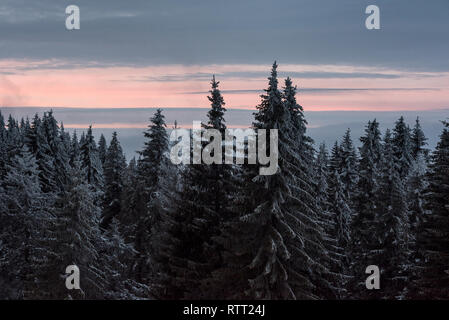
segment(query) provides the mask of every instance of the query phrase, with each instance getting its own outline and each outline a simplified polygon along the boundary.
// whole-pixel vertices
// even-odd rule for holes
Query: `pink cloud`
[[[188,92],[207,92],[209,88],[209,78],[215,73],[221,82],[221,89],[231,93],[224,93],[227,108],[252,108],[260,102],[258,92],[240,93],[232,93],[232,90],[260,90],[266,87],[266,78],[269,74],[269,65],[217,65],[195,66],[172,65],[143,67],[125,67],[105,66],[99,67],[94,64],[87,67],[76,66],[67,67],[62,61],[52,61],[0,60],[0,68],[3,72],[0,83],[0,101],[5,106],[34,106],[96,108],[131,107],[208,107],[209,103],[205,94],[192,94]],[[335,91],[324,92],[319,90],[299,92],[299,100],[306,110],[422,110],[449,107],[449,73],[429,74],[349,66],[280,65],[279,72],[362,72],[366,73],[385,72],[399,76],[394,78],[294,78],[294,82],[301,88],[361,88],[399,88],[411,90]],[[243,72],[265,72],[266,76],[242,77],[230,76],[220,79],[220,74]],[[429,90],[412,90],[413,88],[426,88]]]

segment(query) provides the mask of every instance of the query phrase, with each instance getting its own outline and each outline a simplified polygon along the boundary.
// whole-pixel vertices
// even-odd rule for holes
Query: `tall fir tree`
[[[379,204],[378,196],[380,185],[380,167],[382,147],[378,121],[369,121],[365,129],[365,135],[360,138],[362,145],[360,149],[359,176],[357,186],[357,192],[354,198],[354,217],[351,224],[351,274],[353,278],[349,286],[352,297],[361,299],[370,297],[370,291],[366,290],[365,283],[365,269],[370,265],[376,265],[375,250],[377,250],[376,228],[377,209]]]
[[[40,188],[37,163],[35,158],[28,150],[25,145],[6,168],[8,172],[3,183],[3,191],[0,185],[0,250],[1,254],[0,265],[0,299],[30,299],[35,298],[36,286],[35,272],[41,267],[39,261],[42,252],[41,239],[45,230],[46,224],[49,220],[48,212],[44,209],[45,197]]]
[[[126,160],[119,141],[118,142],[117,132],[114,132],[109,146],[105,156],[104,169],[105,191],[104,193],[102,219],[101,224],[102,228],[107,228],[114,217],[118,219],[121,211],[121,204],[123,188],[123,176],[126,165]]]
[[[103,134],[101,134],[98,145],[98,151],[100,160],[103,166],[105,164],[107,152],[108,148],[106,140]]]
[[[424,258],[421,265],[420,272],[420,278],[416,281],[420,291],[419,298],[424,299],[449,299],[449,196],[449,122],[443,122],[444,128],[439,141],[431,159],[431,163],[429,167],[428,178],[429,183],[426,194],[426,209],[427,209],[421,231],[418,235],[418,244],[420,252]]]
[[[229,284],[234,290],[226,293],[228,297],[242,297],[260,299],[313,299],[331,286],[323,275],[328,271],[319,255],[324,254],[323,235],[324,231],[320,225],[317,213],[317,205],[313,181],[313,154],[307,154],[309,138],[305,134],[305,122],[294,97],[295,91],[290,81],[286,81],[285,96],[278,90],[277,66],[274,62],[266,93],[261,96],[261,103],[257,108],[254,125],[255,129],[278,129],[279,140],[278,167],[274,175],[265,176],[259,175],[259,165],[246,165],[243,172],[245,183],[245,196],[243,212],[234,223],[229,224],[228,236],[223,241],[235,257],[239,257],[238,261],[234,260],[233,270],[240,269],[241,274]]]
[[[316,196],[318,204],[320,223],[325,231],[325,235],[323,243],[326,247],[329,257],[327,264],[328,269],[333,273],[334,279],[334,298],[341,298],[346,295],[345,286],[348,277],[346,255],[345,251],[346,247],[342,245],[341,237],[339,237],[342,224],[340,218],[345,216],[341,214],[342,210],[335,210],[341,207],[339,199],[342,197],[340,189],[335,188],[340,180],[336,181],[336,176],[339,177],[335,166],[332,172],[330,169],[330,161],[325,144],[322,143],[317,154],[315,166],[316,168]],[[334,146],[332,154],[332,162],[339,161],[339,147],[337,143]]]
[[[340,161],[341,161],[339,170],[340,174],[341,181],[343,185],[343,191],[345,195],[346,200],[351,208],[352,206],[352,201],[354,197],[355,189],[357,182],[358,175],[357,174],[357,157],[356,153],[351,136],[351,132],[348,128],[343,137],[340,146],[341,150]]]
[[[411,164],[413,159],[412,155],[412,151],[411,134],[410,129],[403,119],[402,115],[395,124],[395,128],[393,130],[393,134],[392,141],[394,148],[395,156],[399,164],[399,173],[401,179],[405,179],[408,175]]]
[[[167,257],[167,251],[162,254],[157,260],[168,265],[164,269],[162,265],[158,268],[169,270],[164,275],[163,279],[166,283],[165,297],[204,298],[212,298],[215,288],[212,272],[221,265],[220,257],[221,245],[213,238],[219,234],[221,224],[231,217],[229,202],[231,191],[234,187],[231,181],[232,171],[231,166],[222,164],[224,147],[223,141],[226,127],[224,116],[226,109],[224,100],[219,89],[219,83],[214,76],[211,82],[211,89],[208,98],[211,103],[211,108],[208,113],[208,122],[204,125],[204,129],[214,129],[219,135],[212,138],[208,143],[212,143],[220,148],[221,158],[218,163],[206,164],[194,164],[184,168],[181,179],[183,187],[179,195],[174,210],[165,215],[167,220],[162,222],[162,230],[171,236],[161,240],[161,245],[170,248],[169,253],[174,257]],[[209,156],[213,157],[218,150],[214,149]],[[166,281],[170,277],[176,281]],[[176,242],[172,241],[174,236]]]
[[[90,125],[85,136],[84,133],[80,142],[80,158],[81,164],[83,171],[86,175],[86,181],[89,185],[91,189],[95,194],[95,198],[97,202],[98,202],[102,195],[104,184],[103,170],[98,151],[97,146],[93,135],[92,128]]]
[[[3,178],[6,174],[6,166],[8,158],[7,147],[7,132],[5,126],[4,118],[0,110],[0,185]]]
[[[411,140],[411,146],[413,158],[416,159],[420,153],[424,156],[425,159],[428,160],[429,153],[429,149],[426,148],[427,143],[427,139],[422,129],[419,117],[417,117],[415,124],[412,131]]]
[[[401,154],[396,150],[392,140],[390,130],[387,130],[385,134],[382,153],[380,187],[378,192],[379,204],[377,207],[378,214],[375,223],[376,228],[375,245],[378,249],[373,254],[381,271],[382,288],[376,292],[381,298],[388,299],[404,299],[407,293],[408,279],[410,268],[410,244],[409,215],[407,203],[405,181],[400,178],[400,162],[396,155]]]
[[[151,209],[153,200],[159,190],[160,183],[164,178],[164,162],[166,161],[168,149],[168,137],[166,129],[165,117],[162,113],[162,109],[158,109],[150,121],[149,129],[144,134],[146,139],[144,148],[140,153],[140,158],[138,164],[138,177],[135,186],[133,198],[130,199],[133,206],[134,224],[134,243],[137,253],[135,269],[136,277],[137,281],[145,283],[150,281],[151,273],[150,261],[151,235],[151,227],[155,219],[157,219]]]
[[[349,172],[348,167],[342,164],[347,164],[345,160],[349,162],[349,157],[347,153],[348,145],[344,147],[340,146],[335,142],[329,163],[328,176],[328,187],[326,191],[328,198],[328,216],[331,221],[330,225],[331,229],[327,229],[328,236],[333,239],[335,248],[334,253],[337,262],[333,264],[333,271],[339,275],[339,298],[346,297],[348,293],[346,287],[350,279],[350,256],[347,254],[350,249],[351,237],[351,224],[353,212],[349,204],[349,193],[344,182],[344,178],[348,178],[347,182],[354,183],[348,175]]]
[[[54,217],[52,222],[48,227],[45,247],[52,248],[47,253],[43,264],[37,272],[39,278],[44,279],[40,284],[41,298],[50,299],[103,299],[106,292],[108,274],[105,274],[104,266],[100,265],[99,250],[102,246],[104,241],[101,235],[99,224],[101,209],[97,204],[96,194],[92,192],[92,187],[87,182],[86,168],[82,168],[81,161],[76,159],[73,166],[70,170],[70,179],[64,194],[60,199],[61,203],[57,210],[53,213]],[[81,290],[67,291],[64,279],[68,276],[65,272],[66,266],[75,265],[79,268],[81,276]]]

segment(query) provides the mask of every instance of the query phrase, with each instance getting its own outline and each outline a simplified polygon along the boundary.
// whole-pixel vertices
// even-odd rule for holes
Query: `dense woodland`
[[[161,109],[154,114],[145,135],[146,142],[137,159],[126,160],[115,132],[108,145],[103,136],[96,142],[90,128],[79,136],[65,131],[50,111],[30,119],[0,118],[0,299],[449,299],[449,123],[445,122],[436,150],[429,151],[418,118],[411,128],[401,116],[392,129],[381,134],[377,120],[368,121],[360,148],[355,148],[349,131],[328,150],[324,144],[316,146],[306,132],[307,123],[296,96],[296,88],[289,78],[279,85],[275,62],[268,80],[268,85],[254,114],[254,129],[279,129],[279,166],[276,175],[259,176],[259,165],[173,165],[168,156],[170,145],[166,124]],[[211,106],[204,128],[226,129],[224,100],[214,77],[209,96]],[[81,269],[81,290],[68,290],[65,285],[66,267],[74,264]],[[365,268],[370,265],[378,265],[381,271],[380,290],[367,290]]]

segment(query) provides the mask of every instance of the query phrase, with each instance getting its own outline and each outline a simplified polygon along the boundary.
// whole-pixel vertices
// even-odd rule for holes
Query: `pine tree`
[[[104,170],[105,188],[103,209],[101,226],[106,229],[113,217],[117,218],[121,211],[121,203],[123,188],[123,176],[126,165],[126,160],[117,137],[117,132],[114,131],[110,145],[108,148],[104,164]]]
[[[426,208],[428,211],[424,216],[424,220],[421,231],[418,235],[418,241],[419,249],[424,258],[421,266],[420,279],[416,280],[420,291],[420,298],[431,299],[449,299],[449,196],[449,122],[443,122],[445,127],[441,135],[435,151],[432,155],[428,176],[429,185],[426,194]]]

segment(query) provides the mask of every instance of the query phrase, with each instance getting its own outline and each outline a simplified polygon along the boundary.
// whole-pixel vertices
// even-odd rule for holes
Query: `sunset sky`
[[[374,111],[424,110],[449,108],[449,0],[419,1],[378,1],[346,0],[342,1],[282,0],[210,1],[200,0],[178,1],[171,0],[155,1],[135,0],[131,1],[43,0],[38,1],[2,0],[0,7],[0,107],[38,106],[45,107],[107,108],[148,107],[208,107],[207,93],[212,74],[218,78],[228,108],[251,109],[259,102],[259,95],[266,84],[272,62],[278,60],[280,77],[290,76],[299,89],[300,102],[308,111],[339,110],[369,110]],[[81,13],[81,29],[76,31],[65,30],[65,7],[71,4],[79,5]],[[381,13],[381,30],[365,29],[365,7],[370,4],[379,5]]]

